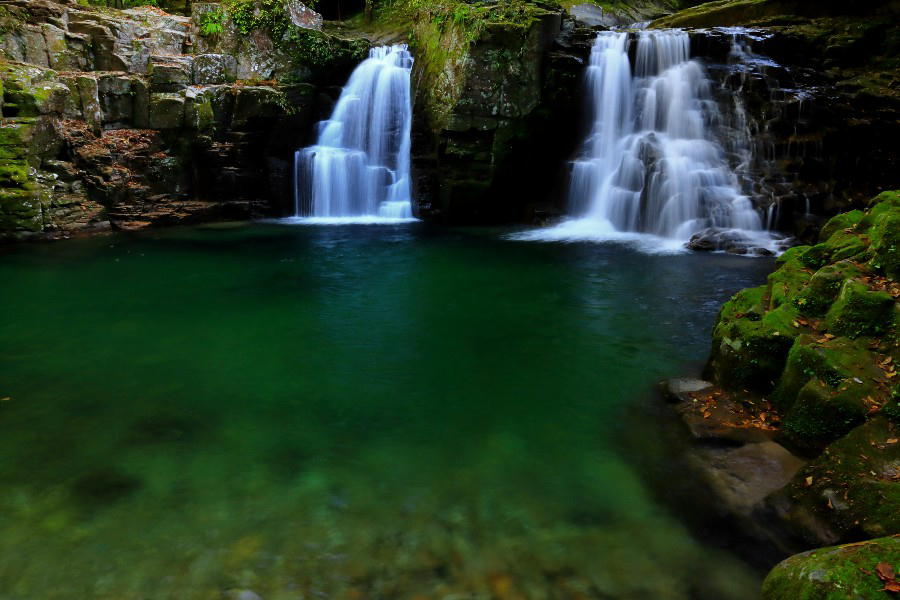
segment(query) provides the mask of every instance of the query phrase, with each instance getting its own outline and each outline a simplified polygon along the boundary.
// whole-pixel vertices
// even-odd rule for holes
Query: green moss
[[[784,311],[766,314],[767,286],[759,286],[739,293],[723,307],[713,334],[713,352],[706,372],[719,383],[727,387],[743,388],[766,391],[770,389],[781,373],[786,355],[797,332],[789,324],[791,317],[788,306]]]
[[[767,0],[718,0],[687,9],[670,16],[654,21],[651,26],[655,28],[726,26],[740,24],[781,12],[781,7],[775,6]]]
[[[845,281],[851,279],[862,276],[864,272],[857,264],[850,261],[845,260],[834,264],[825,266],[814,274],[809,281],[808,285],[793,299],[793,305],[805,315],[817,317],[824,316],[837,297]]]
[[[827,243],[821,243],[808,248],[798,255],[799,262],[805,266],[816,271],[826,265],[830,261],[833,248]]]
[[[29,180],[29,166],[25,160],[0,160],[0,186],[5,187],[23,187]]]
[[[807,265],[802,262],[801,257],[806,253],[800,254],[794,253],[788,259],[781,261],[781,267],[768,276],[768,282],[770,290],[770,308],[776,308],[787,303],[802,290],[811,279],[813,272]]]
[[[890,595],[882,591],[883,584],[875,573],[875,566],[884,561],[896,567],[900,563],[900,537],[885,537],[861,543],[819,549],[792,556],[775,567],[764,581],[762,592],[764,600],[840,600],[856,598],[886,598]]]
[[[900,277],[900,209],[892,209],[877,216],[869,233],[871,240],[871,248],[874,255],[871,261],[872,266],[881,271],[887,276],[894,279]]]
[[[825,242],[835,233],[842,230],[855,228],[865,216],[865,212],[858,210],[854,210],[849,212],[840,214],[832,217],[820,231],[819,238],[820,242]]]
[[[855,338],[863,336],[876,336],[886,334],[893,321],[895,300],[889,293],[882,291],[869,291],[865,285],[855,280],[848,280],[843,283],[837,299],[828,312],[826,318],[826,326],[829,332],[835,335]]]
[[[783,430],[791,438],[794,443],[808,449],[820,449],[829,443],[844,435],[865,421],[868,409],[864,401],[864,387],[860,385],[852,386],[846,385],[836,389],[814,377],[799,392],[796,400],[783,418]]]
[[[784,491],[792,502],[792,514],[799,522],[819,523],[818,527],[829,530],[841,537],[877,537],[900,533],[900,487],[894,479],[900,459],[900,443],[892,442],[900,436],[900,427],[882,416],[876,416],[827,447],[825,451],[801,470]]]
[[[787,356],[786,364],[773,396],[777,408],[785,414],[792,408],[801,389],[814,378],[825,383],[835,390],[842,391],[857,386],[867,394],[872,392],[874,378],[878,378],[882,375],[875,365],[875,357],[868,351],[868,347],[861,342],[845,338],[838,338],[828,341],[820,341],[810,334],[803,334],[796,339]]]

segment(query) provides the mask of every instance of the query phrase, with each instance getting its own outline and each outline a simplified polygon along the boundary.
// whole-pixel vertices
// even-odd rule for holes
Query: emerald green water
[[[761,282],[771,263],[718,255],[649,256],[615,245],[521,243],[504,240],[498,232],[435,231],[423,226],[287,227],[273,224],[172,230],[135,237],[116,236],[0,249],[0,543],[0,599],[218,599],[226,590],[252,590],[266,600],[313,598],[495,598],[738,599],[758,597],[758,576],[734,557],[700,543],[650,494],[633,465],[641,459],[619,445],[625,416],[647,401],[650,385],[706,357],[710,327],[720,303],[737,289]]]

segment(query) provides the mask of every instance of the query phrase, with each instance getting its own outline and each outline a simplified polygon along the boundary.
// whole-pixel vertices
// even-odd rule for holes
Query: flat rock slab
[[[767,496],[788,484],[806,463],[772,440],[758,443],[749,443],[736,448],[697,448],[690,454],[689,460],[710,487],[727,512],[742,517],[749,517],[757,507],[761,506]]]
[[[773,440],[779,429],[773,423],[775,416],[765,401],[748,398],[738,398],[704,380],[684,378],[666,380],[662,385],[662,392],[665,399],[672,404],[693,437],[702,441],[714,441],[718,440],[734,444],[755,443]]]

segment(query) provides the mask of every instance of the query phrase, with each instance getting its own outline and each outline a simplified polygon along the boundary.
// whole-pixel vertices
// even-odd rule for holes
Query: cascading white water
[[[553,229],[527,233],[519,239],[615,239],[627,234],[641,233],[671,240],[673,247],[682,245],[694,235],[709,228],[746,231],[748,237],[764,237],[762,220],[748,197],[742,194],[739,183],[710,127],[720,118],[711,90],[711,83],[701,63],[691,59],[689,34],[679,30],[599,33],[592,50],[587,80],[593,114],[593,127],[585,143],[583,156],[573,162],[570,191],[570,211],[577,217]],[[633,69],[628,47],[635,38],[636,44]]]
[[[414,59],[405,44],[372,48],[368,58],[355,69],[341,95],[330,118],[318,124],[318,138],[315,145],[297,151],[295,155],[295,211],[297,217],[412,219],[410,180],[410,145],[412,110],[410,76]]]
[[[709,135],[706,124],[718,111],[709,89],[710,84],[702,65],[689,59],[690,45],[688,33],[680,31],[646,31],[638,33],[634,73],[632,77],[627,45],[628,33],[606,32],[599,34],[592,53],[589,80],[595,112],[595,121],[588,145],[588,156],[574,163],[572,207],[585,216],[607,222],[618,231],[644,232],[682,240],[707,227],[759,230],[762,224],[749,199],[741,194],[735,177],[726,162],[721,148]]]

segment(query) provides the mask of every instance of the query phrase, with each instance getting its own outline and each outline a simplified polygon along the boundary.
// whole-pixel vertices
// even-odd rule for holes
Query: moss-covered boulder
[[[820,456],[809,463],[798,473],[787,487],[773,495],[768,502],[795,533],[812,545],[825,544],[899,534],[900,527],[900,427],[883,416],[876,416],[828,446]]]
[[[859,388],[867,391],[871,389],[875,380],[883,376],[883,372],[878,368],[875,355],[871,353],[863,342],[841,337],[831,339],[802,333],[796,340],[788,354],[786,363],[783,367],[783,373],[773,395],[777,408],[782,411],[790,410],[800,391],[809,381],[816,379],[837,390]]]
[[[835,335],[844,335],[852,338],[884,335],[891,325],[895,303],[893,296],[886,291],[870,291],[867,286],[857,280],[849,279],[844,282],[836,300],[828,312],[826,318],[826,330]]]
[[[872,397],[881,406],[886,398],[884,359],[896,353],[898,334],[898,288],[892,284],[893,236],[900,232],[900,194],[893,192],[879,195],[867,211],[855,211],[832,218],[823,229],[817,245],[792,248],[777,259],[778,268],[768,277],[766,285],[738,293],[720,312],[713,333],[713,347],[705,376],[726,388],[753,390],[764,393],[774,390],[773,398],[793,436],[817,445],[857,424],[862,398]],[[789,415],[802,389],[804,402]],[[826,424],[825,414],[836,415],[834,428]],[[823,402],[821,415],[815,408],[817,400]]]
[[[863,390],[848,386],[836,388],[817,378],[813,378],[800,389],[793,404],[784,416],[782,423],[784,431],[790,439],[797,441],[805,448],[820,448],[850,431],[865,421],[869,408],[865,400],[866,396]]]
[[[836,263],[827,265],[815,272],[809,280],[807,285],[793,297],[793,305],[804,314],[813,317],[822,317],[827,313],[838,296],[845,282],[865,275],[865,269],[855,262],[848,260],[843,260]]]
[[[728,388],[751,389],[765,392],[771,389],[783,370],[785,359],[797,333],[792,327],[781,320],[769,318],[766,308],[769,302],[768,291],[766,285],[742,291],[723,306],[713,333],[713,347],[706,373],[718,384]]]
[[[872,600],[880,598],[887,600],[893,595],[885,591],[885,579],[890,580],[889,573],[900,571],[900,537],[892,536],[841,546],[818,549],[793,556],[783,561],[770,572],[763,585],[763,600],[844,600],[861,599]]]

